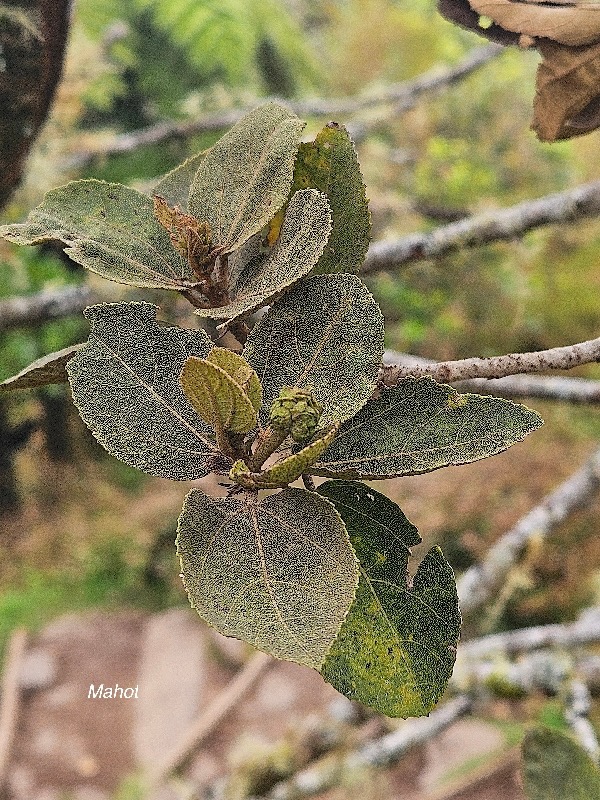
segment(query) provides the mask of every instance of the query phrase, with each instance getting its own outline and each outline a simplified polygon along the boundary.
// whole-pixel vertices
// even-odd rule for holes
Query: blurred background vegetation
[[[454,65],[482,41],[440,19],[431,0],[76,0],[64,73],[50,118],[31,155],[26,180],[4,212],[5,219],[18,221],[53,187],[74,178],[90,176],[144,187],[188,156],[209,146],[220,134],[203,134],[87,161],[85,168],[74,168],[74,154],[103,147],[115,136],[168,120],[183,121],[245,105],[263,96],[336,98],[377,91],[443,64]],[[184,602],[172,540],[186,486],[147,477],[107,456],[78,419],[64,386],[16,395],[0,402],[0,471],[0,643],[16,623],[36,627],[54,614],[82,607],[135,605],[153,608]],[[390,238],[599,178],[598,134],[561,144],[540,144],[528,128],[536,64],[535,54],[509,50],[468,78],[399,115],[367,109],[359,121],[369,129],[357,146],[371,204],[374,240]],[[533,231],[522,240],[464,251],[434,262],[423,261],[368,281],[387,318],[387,346],[440,359],[552,347],[599,335],[600,223],[588,222]],[[548,424],[511,458],[387,484],[384,490],[397,499],[428,541],[440,541],[458,570],[472,563],[499,534],[575,468],[598,440],[600,421],[596,410],[534,402]],[[573,520],[565,534],[578,548],[563,547],[564,537],[531,554],[504,606],[489,622],[489,629],[572,618],[581,606],[600,599],[600,562],[594,511]],[[49,249],[16,248],[1,242],[0,299],[94,279]],[[0,337],[0,380],[10,376],[40,355],[82,340],[88,326],[75,316],[40,327],[14,330]],[[121,297],[142,297],[161,303],[166,317],[193,327],[195,320],[163,296],[116,288]],[[327,119],[310,119],[306,135],[314,135]],[[599,367],[589,366],[576,374],[600,377]],[[580,564],[590,565],[584,579]]]

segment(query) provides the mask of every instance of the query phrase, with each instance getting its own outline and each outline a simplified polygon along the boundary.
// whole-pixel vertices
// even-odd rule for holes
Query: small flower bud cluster
[[[298,388],[283,387],[279,395],[271,404],[269,422],[272,427],[279,432],[289,434],[297,442],[301,442],[311,437],[316,430],[323,407],[309,392]]]

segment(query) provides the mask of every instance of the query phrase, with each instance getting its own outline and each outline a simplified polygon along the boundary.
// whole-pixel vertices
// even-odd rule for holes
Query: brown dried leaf
[[[588,133],[600,127],[600,41],[588,46],[576,47],[565,47],[549,40],[540,40],[538,47],[544,59],[538,68],[537,79],[537,89],[534,105],[534,116],[531,126],[542,141],[554,141]]]
[[[438,0],[438,9],[445,18],[467,29],[506,45],[536,46],[544,59],[538,69],[532,128],[542,141],[554,141],[588,133],[600,126],[600,3],[587,0]],[[494,21],[487,28],[481,25],[481,16]]]

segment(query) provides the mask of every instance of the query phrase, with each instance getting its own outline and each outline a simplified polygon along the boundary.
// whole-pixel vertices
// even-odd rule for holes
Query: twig
[[[523,518],[494,545],[480,564],[470,567],[459,580],[457,586],[460,604],[463,614],[469,614],[487,602],[518,560],[529,542],[534,538],[544,538],[574,511],[590,502],[600,487],[600,448],[591,457],[579,470],[572,475]]]
[[[591,709],[591,696],[588,688],[581,680],[573,680],[568,690],[565,717],[572,730],[582,746],[594,761],[598,763],[600,759],[600,746],[593,727],[588,716]]]
[[[463,643],[459,649],[459,659],[479,659],[489,657],[498,653],[510,655],[550,646],[560,647],[569,650],[580,645],[600,642],[600,607],[589,609],[574,623],[551,624],[509,631],[477,638]]]
[[[20,702],[19,687],[19,679],[21,666],[27,643],[27,632],[23,629],[17,629],[13,633],[9,642],[2,681],[0,704],[0,794],[2,794],[7,778],[12,746],[15,734]]]
[[[407,721],[397,730],[346,754],[330,754],[298,773],[290,779],[276,785],[266,796],[270,800],[297,800],[323,793],[343,783],[350,782],[354,774],[359,773],[367,767],[388,767],[398,762],[403,755],[413,747],[423,743],[444,730],[459,718],[470,711],[471,701],[466,695],[462,695],[438,707],[427,717]]]
[[[276,663],[272,657],[258,651],[235,676],[227,686],[204,711],[187,732],[181,741],[150,774],[149,778],[151,786],[158,786],[167,779],[170,774],[180,768],[194,752],[200,744],[233,709],[251,689],[266,670]]]
[[[234,125],[247,113],[259,104],[270,101],[282,102],[301,117],[312,116],[321,117],[348,116],[372,107],[394,103],[396,113],[412,108],[422,95],[439,91],[459,81],[498,55],[504,49],[493,44],[472,50],[460,64],[441,70],[437,68],[408,81],[389,86],[374,94],[356,97],[330,98],[314,98],[293,102],[275,97],[259,98],[239,108],[207,115],[189,122],[162,122],[137,131],[119,135],[102,148],[76,153],[69,158],[67,166],[71,169],[88,167],[95,159],[131,152],[143,146],[163,143],[174,140],[185,140],[201,133],[219,132]]]
[[[557,369],[570,369],[585,364],[600,361],[600,337],[576,344],[539,351],[523,353],[515,353],[487,358],[474,358],[421,365],[414,363],[413,365],[399,364],[382,367],[380,382],[387,386],[394,386],[400,379],[409,375],[420,377],[428,375],[441,382],[447,383],[476,378],[494,379],[518,374],[539,372]]]
[[[600,215],[600,180],[502,209],[497,209],[454,223],[439,227],[428,233],[416,233],[396,240],[377,242],[370,247],[361,270],[361,274],[370,274],[378,272],[395,270],[408,263],[420,260],[438,258],[460,249],[480,246],[494,242],[515,239],[534,229],[545,225],[563,223]]]
[[[600,402],[600,381],[590,379],[547,376],[532,376],[522,374],[493,379],[483,378],[474,378],[467,380],[451,381],[452,385],[463,391],[494,395],[509,398],[521,398],[530,397],[555,400],[577,404],[591,404]],[[409,374],[416,368],[427,370],[431,366],[435,366],[438,362],[428,359],[394,351],[386,350],[384,354],[384,367],[390,365],[399,366]],[[387,385],[384,369],[381,374],[381,382]],[[431,374],[428,370],[425,374]]]
[[[45,290],[38,293],[22,297],[14,297],[0,302],[0,332],[18,327],[35,325],[81,312],[88,305],[95,302],[94,294],[88,286],[82,285],[53,290]]]

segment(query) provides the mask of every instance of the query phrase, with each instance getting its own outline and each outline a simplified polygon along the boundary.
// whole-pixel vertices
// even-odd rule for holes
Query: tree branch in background
[[[287,780],[276,785],[266,796],[270,800],[298,800],[320,794],[338,786],[342,783],[347,784],[352,780],[353,775],[362,773],[366,767],[388,767],[398,762],[410,749],[427,741],[470,711],[472,701],[465,695],[461,695],[436,708],[429,716],[406,721],[398,730],[374,740],[353,751],[347,753],[339,752],[329,754]]]
[[[415,377],[429,376],[440,382],[447,383],[476,378],[493,379],[525,373],[533,373],[557,369],[571,369],[577,366],[600,361],[600,337],[572,345],[525,353],[516,353],[486,358],[474,358],[420,365],[416,362],[412,365],[400,364],[382,366],[380,382],[387,386],[395,386],[400,379],[411,375]]]
[[[297,101],[282,101],[299,116],[328,117],[352,115],[369,108],[393,103],[395,114],[410,110],[423,95],[436,93],[458,82],[500,54],[503,49],[495,44],[474,49],[460,64],[442,70],[436,68],[414,79],[387,87],[374,94],[356,97],[334,98],[316,98]],[[232,126],[257,105],[270,100],[281,102],[280,98],[259,98],[242,108],[210,114],[190,122],[166,122],[157,124],[144,129],[117,136],[105,146],[96,150],[76,153],[69,160],[68,168],[86,168],[98,158],[132,152],[140,147],[178,140],[185,140],[197,134],[218,132]]]
[[[80,285],[54,290],[45,290],[35,294],[21,297],[14,297],[0,302],[0,332],[22,326],[34,326],[44,322],[64,317],[81,312],[87,306],[96,301],[92,291],[87,285]]]
[[[494,242],[515,239],[536,228],[550,224],[566,223],[590,217],[600,216],[600,181],[595,181],[568,190],[525,202],[503,209],[495,209],[452,224],[439,227],[428,233],[411,234],[398,240],[375,242],[370,248],[361,270],[361,274],[371,274],[381,271],[392,271],[408,263],[420,260],[438,258],[460,249],[480,246]]]
[[[14,0],[10,5],[0,4],[0,49],[4,66],[0,72],[0,106],[3,110],[0,126],[0,209],[4,206],[21,180],[28,152],[47,115],[61,74],[63,58],[69,25],[70,0]]]
[[[492,547],[482,562],[469,568],[457,582],[457,587],[461,611],[466,615],[471,614],[486,603],[495,593],[524,551],[530,541],[536,538],[545,538],[574,511],[590,502],[600,487],[600,450],[597,450],[585,464],[524,517]]]
[[[567,700],[565,712],[565,718],[582,746],[594,761],[598,763],[600,756],[600,746],[593,727],[589,719],[589,714],[591,710],[591,696],[588,688],[581,680],[572,680],[567,695]]]
[[[600,402],[600,381],[590,379],[547,376],[531,376],[522,374],[493,379],[477,378],[450,382],[454,386],[462,391],[493,395],[510,399],[521,398],[534,398],[555,400],[577,404],[591,404]],[[381,374],[381,381],[386,385],[385,368],[389,366],[398,366],[405,370],[408,376],[414,368],[425,369],[440,362],[386,349],[384,355],[384,369]]]

